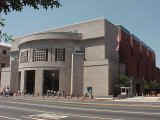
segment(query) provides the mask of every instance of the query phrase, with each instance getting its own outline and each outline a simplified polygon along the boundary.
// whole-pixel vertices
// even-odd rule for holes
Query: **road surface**
[[[150,105],[146,103],[141,105],[141,104],[136,105],[127,103],[122,103],[124,104],[109,102],[105,104],[81,104],[69,103],[58,102],[56,101],[50,102],[34,100],[20,100],[14,99],[11,97],[0,97],[0,120],[160,120],[160,104],[154,105]]]

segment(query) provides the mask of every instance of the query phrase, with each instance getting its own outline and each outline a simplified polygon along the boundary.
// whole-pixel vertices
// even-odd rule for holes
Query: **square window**
[[[48,61],[48,49],[36,48],[37,49],[33,49],[33,53],[32,60],[33,62],[40,61]]]
[[[27,50],[22,52],[21,51],[20,58],[20,63],[24,63],[28,62],[28,51]]]
[[[65,61],[65,48],[56,48],[55,53],[56,51],[55,56],[55,61]]]

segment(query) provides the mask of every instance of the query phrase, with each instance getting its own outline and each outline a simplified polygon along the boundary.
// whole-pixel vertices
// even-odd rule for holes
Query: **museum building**
[[[119,74],[125,74],[131,76],[135,78],[135,87],[138,92],[142,89],[142,80],[150,80],[159,78],[159,72],[157,72],[157,68],[155,62],[155,54],[153,50],[124,28],[124,27],[115,25],[111,23],[105,19],[96,19],[94,20],[86,21],[58,28],[52,29],[47,30],[42,32],[34,33],[20,37],[14,38],[10,52],[10,66],[1,69],[1,87],[3,88],[7,86],[11,88],[12,92],[17,92],[18,90],[25,91],[26,94],[45,95],[47,92],[47,90],[59,91],[63,91],[66,95],[81,96],[85,94],[88,88],[91,88],[93,96],[105,96],[112,95],[114,86],[119,79]],[[156,70],[157,78],[153,78]]]

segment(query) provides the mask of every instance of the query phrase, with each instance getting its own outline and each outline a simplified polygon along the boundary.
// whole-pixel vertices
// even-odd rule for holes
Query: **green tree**
[[[149,82],[148,81],[144,81],[144,90],[147,90],[151,88],[151,86]]]
[[[26,5],[27,6],[35,9],[45,8],[43,9],[53,8],[57,8],[61,6],[60,2],[58,1],[60,0],[0,0],[0,13],[4,13],[7,14],[8,12],[15,11],[22,11]]]
[[[130,87],[130,80],[128,76],[124,75],[120,75],[119,80],[115,81],[113,88],[113,95],[116,96],[120,94],[121,92],[120,86],[121,87]]]
[[[2,33],[1,35],[3,43],[4,42],[8,42],[8,43],[12,41],[13,39],[12,40],[13,36],[11,35],[6,34],[8,33]]]
[[[144,89],[160,89],[160,83],[155,80],[153,81],[145,81],[144,84]]]
[[[119,81],[120,87],[130,87],[130,80],[128,76],[124,75],[120,75],[120,77]]]
[[[8,35],[7,33],[3,33],[2,30],[4,26],[5,28],[5,19],[1,18],[0,19],[0,41],[3,42],[11,42],[12,40],[12,35]]]
[[[5,25],[5,19],[1,18],[0,19],[0,26],[2,29]]]
[[[155,80],[153,81],[151,81],[151,89],[160,89],[160,83]]]

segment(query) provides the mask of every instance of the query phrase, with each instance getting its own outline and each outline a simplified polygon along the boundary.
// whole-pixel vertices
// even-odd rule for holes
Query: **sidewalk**
[[[45,97],[29,96],[13,96],[13,99],[22,100],[34,100],[39,101],[54,102],[72,103],[81,103],[86,104],[91,103],[95,104],[93,103],[98,104],[96,103],[101,104],[103,104],[111,102],[121,102],[121,103],[125,102],[129,103],[128,102],[134,103],[138,102],[137,103],[139,102],[141,103],[145,102],[150,103],[148,102],[153,103],[160,103],[160,97],[147,97],[141,96],[129,98],[121,99],[104,98],[98,99],[93,99],[78,97],[80,98],[75,97],[71,98],[57,97],[51,97],[51,96],[49,97],[45,96]]]
[[[59,104],[63,105],[76,106],[100,106],[98,107],[117,106],[136,107],[141,106],[146,108],[151,107],[153,107],[160,108],[160,97],[137,97],[122,99],[104,99],[94,99],[84,98],[86,99],[78,98],[67,99],[60,97],[43,97],[31,96],[25,95],[27,96],[15,96],[9,97],[10,100],[14,102],[21,102],[36,103],[38,102],[40,104],[54,105]],[[8,98],[6,97],[1,97],[4,98]]]
[[[107,101],[105,100],[99,100],[86,98],[80,97],[71,97],[73,98],[69,97],[67,98],[61,97],[56,97],[58,96],[54,97],[50,96],[49,97],[45,96],[44,97],[40,96],[30,96],[27,95],[23,96],[13,96],[13,99],[22,100],[35,100],[44,101],[53,102],[51,101],[60,102],[67,102],[65,103],[69,102],[67,103],[74,102],[79,102],[77,103],[82,102],[88,102],[86,103],[90,102],[103,101]]]
[[[139,97],[125,98],[127,99],[115,100],[117,101],[121,101],[124,102],[122,101],[127,102],[159,102],[160,104],[160,97],[151,97],[137,96]]]

